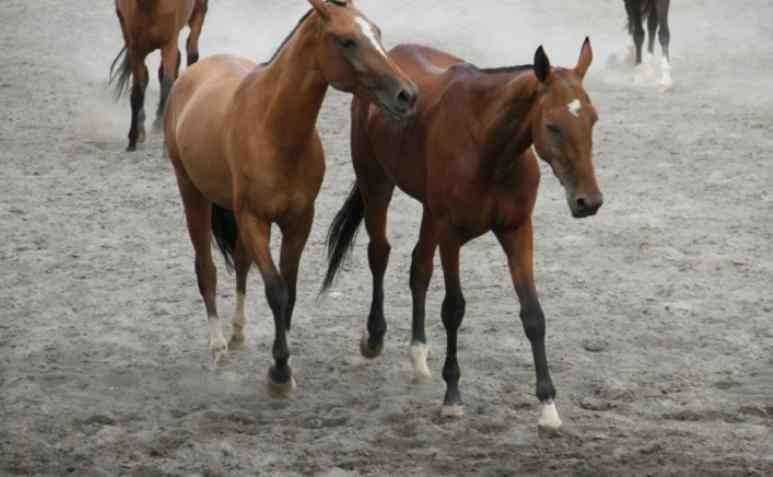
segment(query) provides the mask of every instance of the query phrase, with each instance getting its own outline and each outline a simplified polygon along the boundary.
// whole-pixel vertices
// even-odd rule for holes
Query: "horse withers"
[[[635,55],[635,66],[645,68],[649,65],[642,66],[644,60],[643,49],[645,34],[643,24],[646,20],[648,35],[647,51],[652,58],[654,54],[655,37],[657,33],[663,56],[661,63],[661,77],[659,84],[664,90],[673,87],[673,80],[671,74],[670,39],[670,30],[668,17],[670,8],[670,0],[624,0],[628,19],[627,28],[634,41]]]
[[[120,24],[124,40],[124,47],[113,62],[110,73],[110,83],[116,82],[116,98],[120,97],[129,87],[129,78],[132,77],[131,96],[130,102],[132,111],[128,151],[136,150],[137,143],[145,140],[145,118],[144,105],[145,93],[149,80],[145,59],[152,52],[160,48],[162,62],[157,73],[161,88],[161,96],[157,110],[155,126],[160,128],[166,101],[174,81],[178,77],[181,59],[181,55],[178,46],[178,34],[185,25],[190,25],[190,34],[186,43],[188,67],[199,60],[199,40],[208,6],[208,0],[116,0],[116,11]]]
[[[267,299],[274,317],[275,337],[273,348],[274,364],[268,372],[269,393],[276,396],[291,396],[295,383],[288,362],[290,355],[287,339],[296,298],[296,286],[300,259],[312,225],[315,199],[321,186],[325,167],[323,148],[315,125],[328,86],[363,97],[379,106],[385,117],[402,118],[413,113],[417,94],[416,86],[384,52],[378,27],[348,1],[307,0],[313,7],[300,21],[269,62],[259,65],[239,57],[220,55],[206,58],[187,70],[173,86],[165,117],[165,144],[177,178],[195,256],[195,268],[209,323],[209,348],[213,362],[220,362],[230,348],[242,347],[244,341],[246,277],[253,261],[263,277]],[[229,262],[235,267],[237,296],[232,338],[226,343],[216,305],[216,272],[211,253],[211,233]],[[277,224],[283,235],[278,269],[269,251],[272,225]]]
[[[383,310],[383,281],[390,251],[386,233],[387,209],[396,186],[424,205],[419,239],[412,254],[410,285],[413,301],[411,352],[416,380],[428,380],[425,304],[436,250],[439,246],[446,287],[441,316],[447,332],[447,354],[442,373],[447,385],[442,412],[446,417],[463,415],[459,382],[461,374],[457,359],[457,334],[466,310],[460,279],[460,247],[474,238],[493,231],[506,254],[514,288],[521,305],[521,321],[532,347],[536,373],[536,395],[543,404],[539,426],[555,430],[561,423],[554,401],[555,391],[549,371],[545,346],[545,321],[534,284],[532,215],[541,175],[534,150],[548,163],[566,191],[567,204],[574,218],[593,216],[603,203],[592,161],[592,130],[599,116],[582,84],[592,60],[591,43],[586,39],[575,68],[553,68],[541,46],[536,52],[533,65],[482,70],[448,53],[416,45],[399,46],[390,53],[390,58],[418,84],[421,92],[416,115],[403,125],[392,122],[365,97],[356,96],[352,108],[352,158],[357,180],[352,191],[329,231],[329,267],[322,290],[328,289],[349,250],[363,218],[370,238],[368,257],[373,279],[373,299],[360,351],[368,359],[380,355],[387,326]]]

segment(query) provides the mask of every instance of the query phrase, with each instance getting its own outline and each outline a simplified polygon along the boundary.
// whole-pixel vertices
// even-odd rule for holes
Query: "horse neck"
[[[488,99],[484,103],[484,109],[482,115],[483,136],[481,142],[483,149],[484,166],[496,173],[504,168],[510,169],[515,161],[533,144],[532,125],[536,117],[539,103],[538,86],[538,81],[532,72],[524,72],[489,89]]]
[[[269,97],[265,117],[266,125],[278,142],[277,146],[286,147],[305,143],[304,139],[314,133],[318,116],[328,87],[328,83],[321,72],[317,57],[319,17],[314,13],[305,20],[275,59],[267,66],[263,80],[255,87],[260,89],[259,96],[264,98]]]

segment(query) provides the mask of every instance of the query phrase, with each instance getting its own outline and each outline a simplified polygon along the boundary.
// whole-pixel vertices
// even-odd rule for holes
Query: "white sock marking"
[[[573,116],[578,117],[582,108],[582,107],[581,103],[579,99],[575,99],[567,105],[567,107],[569,111]]]
[[[539,427],[540,427],[552,430],[557,430],[561,427],[562,423],[559,416],[554,401],[546,401],[543,405],[541,416],[538,422]]]
[[[422,343],[412,343],[410,350],[410,354],[414,370],[415,378],[419,381],[425,381],[431,379],[431,374],[427,364],[428,350],[429,350],[427,345]]]
[[[358,25],[365,36],[373,45],[375,49],[385,57],[388,56],[384,49],[377,37],[375,30],[371,24],[368,21],[361,17],[357,17],[355,20]]]

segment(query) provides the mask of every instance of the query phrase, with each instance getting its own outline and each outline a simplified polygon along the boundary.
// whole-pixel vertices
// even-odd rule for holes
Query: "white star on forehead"
[[[576,117],[579,117],[580,112],[582,108],[582,107],[581,103],[579,99],[575,99],[567,105],[567,107],[570,113]]]
[[[372,25],[362,17],[357,17],[355,20],[358,25],[365,36],[373,45],[377,51],[386,57],[387,55],[383,48],[381,44],[378,40],[376,36],[375,31]]]

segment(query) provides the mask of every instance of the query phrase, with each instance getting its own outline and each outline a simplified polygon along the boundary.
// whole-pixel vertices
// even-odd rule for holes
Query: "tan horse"
[[[534,284],[532,215],[540,181],[540,170],[533,149],[549,164],[565,189],[568,207],[575,218],[593,216],[604,203],[594,172],[592,135],[598,115],[582,83],[593,57],[590,41],[586,39],[575,68],[553,68],[542,47],[538,48],[532,65],[481,70],[457,57],[435,49],[409,44],[393,49],[389,56],[420,86],[421,96],[408,127],[397,127],[370,104],[367,98],[356,97],[352,108],[352,157],[357,181],[342,210],[338,213],[329,233],[329,267],[323,288],[330,286],[352,244],[363,218],[370,240],[368,255],[373,281],[373,300],[361,351],[369,359],[381,354],[387,326],[383,311],[383,281],[391,248],[386,236],[387,212],[395,186],[422,203],[424,209],[419,240],[414,250],[410,278],[413,299],[412,356],[417,380],[429,379],[425,325],[426,296],[433,270],[433,257],[439,247],[447,292],[442,307],[442,320],[447,332],[447,353],[442,375],[447,385],[442,414],[455,417],[463,413],[459,382],[461,373],[457,358],[457,336],[466,309],[460,274],[460,248],[470,240],[493,231],[506,255],[513,284],[521,305],[521,322],[531,343],[536,375],[536,395],[543,404],[540,426],[555,430],[561,424],[554,401],[555,391],[549,372],[545,343],[545,321]]]
[[[243,345],[244,299],[248,270],[255,261],[263,278],[275,325],[274,364],[269,371],[269,389],[272,395],[289,396],[295,386],[288,360],[290,355],[286,337],[294,307],[299,263],[313,220],[315,200],[323,179],[325,161],[315,122],[329,85],[371,99],[390,117],[403,117],[413,113],[417,92],[416,87],[387,56],[380,42],[378,28],[348,1],[307,0],[314,8],[307,13],[268,63],[258,65],[245,59],[224,55],[207,58],[185,72],[172,89],[165,119],[165,133],[168,152],[176,173],[196,258],[196,273],[208,316],[210,354],[216,363],[232,348]],[[225,340],[216,307],[216,270],[211,257],[211,232],[228,260],[232,260],[236,270],[237,292],[236,308],[230,344]],[[282,232],[281,255],[278,270],[271,256],[269,244],[272,224],[277,224]]]
[[[110,82],[117,82],[115,96],[119,97],[127,90],[129,77],[133,78],[131,101],[132,115],[128,151],[136,151],[136,143],[145,141],[145,128],[144,95],[150,77],[144,61],[148,55],[157,49],[161,50],[162,63],[157,74],[161,87],[161,97],[157,111],[156,127],[160,127],[166,101],[174,81],[179,74],[180,54],[178,47],[178,34],[186,24],[190,26],[190,34],[187,41],[187,63],[189,67],[199,59],[199,40],[208,6],[208,0],[116,0],[116,9],[124,39],[124,47],[111,66]],[[120,66],[115,69],[120,60]]]

